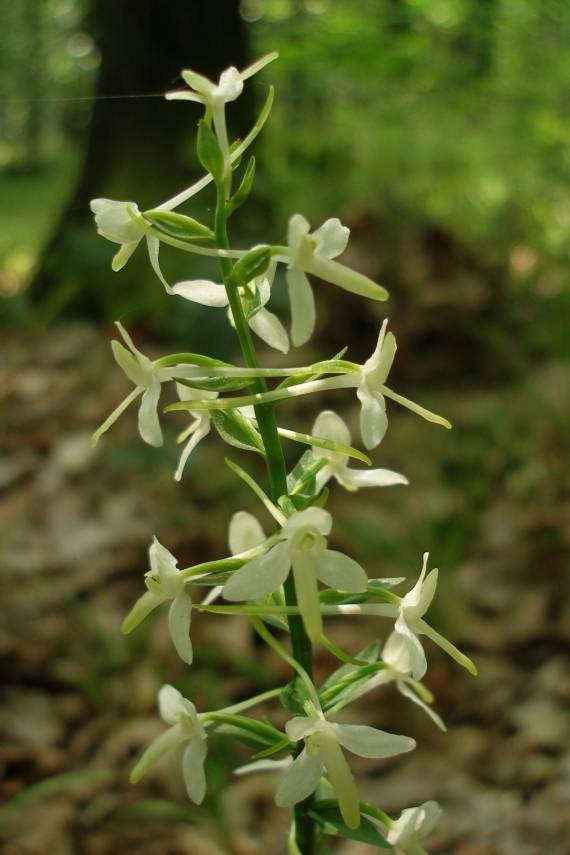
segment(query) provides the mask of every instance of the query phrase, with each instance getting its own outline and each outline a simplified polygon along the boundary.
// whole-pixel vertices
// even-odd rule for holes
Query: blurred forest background
[[[432,608],[432,621],[475,658],[482,676],[473,681],[432,650],[427,681],[451,730],[443,735],[391,692],[362,701],[362,721],[416,735],[420,747],[403,761],[357,764],[363,796],[391,813],[433,797],[446,809],[428,850],[443,855],[567,855],[570,836],[569,700],[570,599],[566,572],[570,543],[569,431],[570,5],[562,0],[174,0],[20,0],[0,5],[0,432],[0,549],[3,583],[0,653],[3,669],[0,833],[6,855],[140,853],[261,855],[282,850],[287,818],[272,805],[272,776],[234,779],[231,770],[248,755],[222,739],[214,740],[208,767],[209,791],[205,807],[195,811],[184,798],[177,763],[165,764],[140,787],[130,788],[126,773],[134,755],[160,728],[154,709],[157,687],[172,681],[204,710],[289,679],[274,658],[254,648],[250,633],[239,621],[196,618],[193,632],[198,660],[189,675],[170,650],[163,613],[125,640],[119,633],[121,619],[140,590],[153,533],[178,556],[182,566],[226,553],[227,520],[240,507],[257,510],[219,463],[221,448],[213,437],[201,445],[180,486],[171,481],[177,455],[172,425],[163,450],[144,448],[136,435],[136,414],[126,415],[93,453],[88,436],[123,396],[126,385],[108,353],[115,318],[130,326],[145,353],[187,349],[235,359],[235,341],[223,314],[168,299],[140,250],[118,275],[109,270],[113,246],[96,235],[87,204],[96,195],[137,201],[142,208],[162,201],[201,175],[193,150],[196,105],[164,102],[160,93],[179,87],[182,67],[212,75],[276,49],[281,55],[229,110],[236,136],[248,130],[271,82],[276,86],[276,107],[255,149],[259,171],[252,203],[235,219],[234,243],[283,240],[289,214],[302,211],[314,225],[338,215],[353,233],[345,261],[383,283],[392,293],[387,309],[400,346],[393,375],[395,388],[452,419],[451,435],[391,407],[391,428],[374,462],[406,473],[410,488],[331,496],[336,540],[375,575],[415,577],[425,549],[442,572],[441,594]],[[318,283],[318,334],[294,361],[332,354],[346,344],[357,361],[367,356],[386,306],[368,304]],[[354,652],[388,627],[338,624],[332,636]],[[319,408],[344,405],[339,396],[283,410],[282,422],[307,430]],[[212,267],[163,252],[169,278],[213,276]],[[212,197],[207,192],[184,210],[203,219],[211,215]],[[334,852],[358,855],[368,847],[344,841]],[[277,283],[273,306],[286,317],[282,283]],[[324,676],[332,661],[321,653],[316,670]],[[356,425],[354,404],[342,412]]]

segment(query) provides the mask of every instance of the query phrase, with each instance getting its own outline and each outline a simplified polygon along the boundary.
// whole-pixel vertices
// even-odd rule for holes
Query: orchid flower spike
[[[280,533],[280,541],[263,554],[253,559],[234,572],[224,587],[223,596],[230,601],[261,599],[281,587],[292,569],[299,607],[307,633],[312,641],[318,641],[322,634],[322,620],[317,581],[344,591],[355,593],[365,591],[367,584],[367,576],[363,568],[355,561],[342,553],[327,548],[326,536],[332,528],[332,518],[328,511],[314,507],[292,514],[285,522]]]
[[[348,827],[354,829],[360,824],[359,800],[355,782],[341,747],[361,757],[370,758],[386,758],[410,751],[415,747],[415,741],[406,736],[392,734],[369,726],[331,723],[322,717],[305,717],[299,716],[290,720],[285,727],[288,738],[292,741],[304,740],[305,747],[283,774],[275,796],[276,805],[283,807],[294,805],[306,798],[316,789],[325,770],[335,793],[343,819]]]
[[[193,650],[189,635],[191,619],[192,599],[185,589],[187,580],[178,568],[176,559],[155,537],[149,549],[150,571],[145,574],[145,583],[148,589],[135,603],[123,622],[122,633],[128,634],[141,623],[148,614],[164,602],[171,600],[168,620],[170,637],[179,656],[184,662],[191,664],[193,657]]]
[[[252,281],[244,288],[240,288],[242,303],[249,327],[267,344],[283,353],[287,353],[289,349],[289,341],[287,333],[278,317],[265,308],[271,294],[271,287],[276,267],[276,262],[272,262],[267,274]],[[206,280],[189,280],[176,283],[168,292],[193,302],[210,307],[227,307],[229,302],[224,285]],[[234,326],[232,311],[228,308],[229,322]]]
[[[184,781],[189,798],[196,804],[202,804],[206,790],[206,782],[204,764],[207,752],[207,733],[194,704],[183,696],[173,686],[166,684],[160,690],[158,695],[159,711],[162,718],[170,727],[156,738],[147,748],[136,764],[130,776],[131,783],[135,784],[170,750],[187,742],[182,761]]]
[[[334,477],[346,490],[355,491],[363,487],[383,487],[401,484],[405,485],[409,483],[408,479],[399,473],[386,469],[351,469],[347,464],[349,458],[345,455],[313,446],[311,452],[315,460],[326,460],[326,465],[316,474],[317,492],[321,490],[330,478]],[[320,413],[313,425],[311,432],[313,436],[330,440],[338,445],[351,446],[351,435],[346,423],[333,411],[327,410]]]
[[[92,436],[92,445],[96,445],[101,436],[108,430],[135,399],[142,396],[139,409],[138,424],[140,436],[147,443],[155,447],[162,445],[163,439],[157,410],[162,382],[172,379],[172,369],[157,369],[152,361],[136,348],[130,336],[120,323],[115,323],[126,346],[115,340],[110,343],[115,360],[131,382],[135,385],[135,389],[123,400]]]
[[[194,421],[178,436],[178,443],[188,440],[183,448],[175,474],[175,480],[180,481],[187,461],[192,452],[203,438],[211,431],[211,416],[208,410],[196,411],[189,410],[190,415],[194,417]],[[216,391],[195,389],[180,383],[176,383],[176,387],[180,400],[189,401],[199,399],[215,399],[218,395]]]
[[[297,347],[307,342],[313,333],[316,317],[314,295],[306,274],[309,273],[349,291],[377,300],[384,300],[389,297],[386,290],[361,274],[332,260],[345,250],[348,242],[350,231],[336,218],[327,219],[322,226],[311,233],[308,221],[300,214],[295,214],[289,220],[287,241],[289,253],[286,275],[292,316],[291,337],[293,345]]]

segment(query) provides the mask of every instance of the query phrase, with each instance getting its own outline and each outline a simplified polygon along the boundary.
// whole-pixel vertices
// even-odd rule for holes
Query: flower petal
[[[310,550],[296,549],[291,551],[291,560],[297,600],[299,608],[307,634],[314,643],[318,642],[322,634],[322,621],[315,566],[315,557]]]
[[[234,601],[259,599],[279,588],[284,582],[289,572],[291,564],[287,543],[279,543],[267,552],[253,559],[234,572],[224,587],[223,595],[226,600]]]
[[[206,791],[206,780],[204,768],[204,763],[207,752],[207,740],[199,737],[194,737],[189,743],[184,752],[183,759],[183,774],[186,788],[189,798],[196,804],[201,804],[204,798]]]
[[[174,477],[175,481],[180,481],[187,461],[192,452],[203,438],[210,432],[210,417],[201,420],[185,445],[181,454]]]
[[[169,585],[178,577],[177,559],[167,548],[162,545],[158,539],[154,537],[149,550],[149,561],[152,572],[158,575],[160,582],[164,588],[168,589]],[[164,593],[168,593],[167,589]]]
[[[279,807],[287,807],[302,801],[314,791],[319,783],[324,768],[320,754],[316,753],[311,757],[305,748],[282,775],[274,800]]]
[[[395,624],[395,631],[401,635],[405,640],[408,646],[408,652],[411,669],[411,673],[414,680],[421,680],[427,670],[427,662],[423,648],[419,640],[416,635],[406,622],[403,611],[400,607],[400,613]]]
[[[191,597],[182,590],[176,596],[170,606],[168,620],[170,637],[180,658],[188,664],[191,664],[193,659],[193,649],[189,634],[191,620],[192,602]]]
[[[296,267],[286,270],[286,276],[291,312],[291,340],[295,347],[301,346],[309,340],[314,330],[316,321],[316,312],[313,291],[308,279],[304,272]]]
[[[153,270],[163,285],[168,293],[172,293],[171,287],[165,278],[160,267],[159,259],[160,241],[157,237],[147,234],[146,237],[149,259]]]
[[[150,385],[144,392],[139,409],[138,421],[139,433],[143,440],[148,444],[155,447],[163,445],[163,437],[157,410],[161,389],[161,384],[157,378],[153,377]]]
[[[347,826],[352,829],[357,828],[360,823],[360,810],[358,793],[353,775],[343,752],[334,736],[321,734],[319,739],[320,743],[320,754],[338,802],[341,814]]]
[[[295,214],[290,217],[288,224],[287,241],[289,247],[294,255],[296,254],[304,237],[309,234],[310,229],[310,225],[306,218],[300,214]]]
[[[445,732],[447,729],[443,721],[439,715],[415,693],[404,680],[398,680],[397,685],[398,691],[405,697],[410,700],[418,706],[428,715],[438,728]]]
[[[357,489],[365,487],[384,487],[398,485],[409,485],[408,479],[400,473],[386,469],[381,468],[368,470],[355,470],[345,466],[339,474],[339,479],[342,484],[350,488]]]
[[[123,621],[121,630],[124,634],[128,634],[140,624],[146,617],[153,610],[168,598],[151,591],[146,591],[142,596],[137,599],[130,611]]]
[[[307,716],[295,716],[286,723],[285,728],[286,733],[289,740],[296,742],[314,732],[320,729],[321,719],[311,718]]]
[[[298,530],[299,528],[310,527],[316,528],[321,534],[326,536],[330,533],[332,526],[332,517],[330,513],[322,508],[312,507],[302,511],[297,512],[287,519],[283,527],[284,533],[290,534]]]
[[[326,585],[346,592],[357,593],[367,590],[368,578],[366,572],[357,562],[340,552],[327,549],[315,558],[317,578]]]
[[[329,218],[321,226],[312,233],[312,237],[316,239],[315,254],[331,259],[335,258],[345,250],[350,236],[350,229],[343,225],[338,218]]]
[[[176,688],[169,684],[165,684],[159,689],[158,698],[159,713],[162,719],[167,723],[171,725],[176,725],[180,714],[185,712],[185,708],[183,703],[184,699],[182,695]]]
[[[325,410],[318,415],[310,432],[315,436],[330,440],[339,445],[350,446],[351,442],[351,437],[350,432],[346,424],[338,414],[331,410]],[[313,453],[322,456],[330,456],[330,452],[314,448]]]
[[[169,728],[154,739],[146,749],[134,767],[130,775],[130,782],[134,784],[138,783],[143,777],[168,751],[184,741],[185,738],[178,724]]]
[[[338,740],[346,749],[359,756],[367,758],[385,758],[408,752],[414,749],[416,744],[415,740],[409,737],[390,733],[365,725],[352,725],[336,724],[334,727]]]
[[[180,296],[187,300],[206,306],[215,307],[224,307],[228,305],[228,297],[224,285],[205,280],[189,280],[180,282],[174,285],[171,290],[172,294]]]
[[[251,514],[247,512],[241,511],[234,514],[230,521],[229,530],[229,546],[231,554],[235,555],[252,549],[264,542],[266,536],[258,520]]]
[[[112,353],[116,362],[131,382],[136,386],[147,389],[149,383],[150,373],[148,369],[140,364],[139,360],[123,346],[120,342],[113,340],[111,344]]]
[[[274,314],[263,308],[261,308],[258,312],[249,319],[248,323],[251,329],[269,346],[285,354],[289,351],[290,347],[288,333],[278,317]]]
[[[360,429],[363,442],[367,449],[372,449],[379,445],[383,438],[386,432],[388,424],[384,399],[381,394],[372,392],[364,382],[357,388],[357,395],[361,403],[360,424]]]
[[[119,272],[124,267],[139,244],[141,238],[139,237],[138,239],[121,245],[119,250],[114,255],[111,263],[111,267],[114,272]]]
[[[90,201],[90,208],[95,216],[95,220],[99,234],[111,241],[120,244],[127,244],[141,240],[141,228],[129,216],[127,209],[129,207],[138,212],[137,206],[134,202],[113,200],[102,198],[97,198]]]

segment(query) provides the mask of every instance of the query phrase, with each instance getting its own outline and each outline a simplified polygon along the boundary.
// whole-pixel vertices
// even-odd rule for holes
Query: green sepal
[[[252,383],[247,379],[226,378],[220,377],[196,381],[191,378],[183,378],[173,377],[176,382],[188,387],[208,391],[228,392],[233,391],[239,391],[249,387]]]
[[[392,849],[389,843],[371,823],[361,816],[360,825],[355,829],[350,829],[343,821],[337,802],[331,798],[314,803],[308,815],[312,817],[326,835],[348,839],[387,849]]]
[[[168,235],[175,238],[193,242],[200,241],[212,241],[215,236],[213,231],[209,228],[191,217],[170,211],[151,210],[143,213],[145,220],[158,229]]]
[[[222,439],[228,444],[241,449],[255,452],[265,457],[265,450],[261,436],[258,431],[251,423],[248,419],[236,411],[223,411],[212,411],[211,416],[212,421]]]
[[[294,715],[305,715],[305,705],[310,699],[306,691],[303,683],[298,677],[294,677],[283,689],[279,696],[280,702],[286,710]]]
[[[242,179],[238,188],[226,205],[226,216],[228,217],[246,201],[252,189],[255,176],[256,162],[255,157],[251,156],[249,160]]]
[[[224,157],[214,132],[206,121],[203,119],[198,122],[196,149],[198,158],[201,164],[213,177],[215,182],[219,183],[223,181],[224,173]]]
[[[231,275],[231,280],[234,285],[239,286],[246,286],[247,284],[265,273],[269,265],[271,258],[271,249],[267,246],[261,246],[251,250],[234,265]]]

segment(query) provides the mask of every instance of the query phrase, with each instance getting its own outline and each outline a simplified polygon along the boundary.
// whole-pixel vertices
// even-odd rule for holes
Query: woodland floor
[[[208,769],[209,792],[205,806],[196,810],[185,800],[177,757],[169,757],[137,788],[128,784],[128,771],[137,752],[162,729],[154,706],[159,685],[170,681],[206,710],[288,681],[288,672],[274,656],[256,646],[246,622],[239,618],[195,617],[192,630],[197,662],[189,674],[170,649],[163,611],[126,639],[120,633],[120,621],[143,586],[147,548],[153,533],[178,556],[182,566],[226,553],[225,534],[232,511],[256,506],[221,463],[221,442],[210,436],[192,461],[181,487],[171,479],[177,456],[171,432],[164,450],[147,449],[137,440],[135,411],[126,414],[93,452],[88,436],[126,392],[125,380],[113,364],[102,332],[89,327],[68,325],[49,334],[7,336],[0,373],[0,548],[3,584],[0,654],[4,673],[0,757],[2,774],[0,820],[4,855],[215,855],[262,855],[283,852],[288,816],[274,806],[275,773],[235,779],[231,770],[247,759],[247,751],[220,737],[212,740]],[[390,689],[369,695],[352,709],[353,720],[416,736],[418,749],[394,761],[353,761],[362,797],[392,814],[428,799],[440,800],[445,814],[426,847],[435,855],[567,855],[570,851],[570,673],[570,598],[563,566],[570,550],[570,475],[562,462],[570,413],[568,371],[563,365],[548,364],[515,388],[438,392],[425,403],[452,416],[457,426],[452,435],[391,409],[391,432],[374,463],[405,471],[413,486],[354,496],[334,491],[330,502],[338,513],[334,544],[351,551],[374,575],[415,577],[426,547],[442,570],[441,592],[430,614],[433,623],[475,659],[481,675],[474,680],[430,644],[427,683],[450,730],[445,735]],[[355,652],[388,631],[388,624],[347,622],[335,623],[329,634],[338,645]],[[361,844],[340,840],[333,850],[340,855],[359,855],[372,850]],[[275,702],[265,712],[277,724],[283,724],[284,712]],[[319,652],[316,672],[323,678],[333,663]]]

